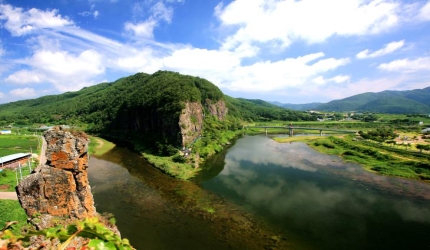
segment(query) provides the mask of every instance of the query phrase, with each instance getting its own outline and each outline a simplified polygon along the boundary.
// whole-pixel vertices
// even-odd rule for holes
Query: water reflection
[[[385,177],[366,172],[360,166],[344,162],[337,157],[320,154],[301,143],[283,144],[277,143],[263,136],[251,136],[239,140],[226,154],[223,171],[216,177],[200,184],[205,188],[227,198],[264,217],[273,224],[282,228],[290,234],[311,242],[316,249],[395,249],[428,248],[430,244],[426,240],[430,231],[430,185],[423,183],[402,179]],[[208,165],[213,164],[209,160]]]

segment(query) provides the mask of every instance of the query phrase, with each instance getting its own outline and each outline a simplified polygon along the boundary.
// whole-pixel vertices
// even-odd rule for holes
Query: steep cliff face
[[[214,116],[219,120],[224,120],[227,114],[228,110],[226,107],[225,102],[221,100],[214,102],[208,99],[206,101],[206,107],[210,114],[204,114],[204,109],[202,104],[198,102],[186,102],[185,107],[182,111],[179,120],[180,133],[182,136],[182,146],[186,147],[193,143],[201,134],[204,129],[204,120],[206,115],[210,115]]]
[[[214,116],[218,118],[220,121],[224,120],[228,112],[228,108],[227,108],[225,103],[224,100],[219,100],[215,102],[214,102],[210,100],[206,100],[207,105],[210,113]]]
[[[181,131],[182,139],[182,146],[185,147],[189,146],[201,133],[203,128],[203,120],[204,118],[203,107],[201,103],[193,102],[187,102],[184,109],[183,109],[179,118],[179,126]]]
[[[44,138],[47,143],[46,153],[47,163],[38,167],[35,172],[20,182],[17,188],[18,197],[22,206],[30,218],[34,218],[36,214],[40,217],[36,223],[39,228],[44,228],[50,226],[50,218],[57,216],[64,216],[71,219],[80,219],[96,215],[93,198],[88,180],[87,167],[88,169],[88,156],[87,152],[89,139],[85,133],[72,133],[61,129],[61,127],[56,127],[53,129],[49,130],[44,133]]]

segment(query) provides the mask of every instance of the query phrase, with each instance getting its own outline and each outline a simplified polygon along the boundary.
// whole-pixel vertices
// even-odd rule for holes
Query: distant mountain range
[[[368,112],[381,113],[404,114],[417,114],[430,113],[430,87],[427,88],[404,91],[386,91],[375,93],[365,93],[352,96],[344,99],[331,101],[327,103],[292,104],[286,104],[278,102],[270,102],[273,104],[282,107],[295,110],[312,110],[344,112],[351,111]]]

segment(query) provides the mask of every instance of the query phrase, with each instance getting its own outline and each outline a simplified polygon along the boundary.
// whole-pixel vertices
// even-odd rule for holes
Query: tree
[[[426,151],[430,150],[430,145],[422,144],[418,144],[417,143],[416,148],[420,150],[420,153],[422,153],[422,150],[426,150]]]

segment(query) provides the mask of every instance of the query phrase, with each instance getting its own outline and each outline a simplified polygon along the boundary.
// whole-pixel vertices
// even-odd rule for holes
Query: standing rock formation
[[[40,165],[35,172],[20,182],[17,188],[18,197],[21,204],[29,218],[33,218],[37,215],[38,219],[36,223],[39,228],[42,229],[50,226],[50,218],[58,216],[74,220],[96,215],[93,198],[87,176],[88,160],[88,144],[89,140],[86,134],[82,132],[71,132],[63,130],[61,127],[55,127],[44,133],[44,138],[47,143],[46,155],[47,161],[45,165]]]

